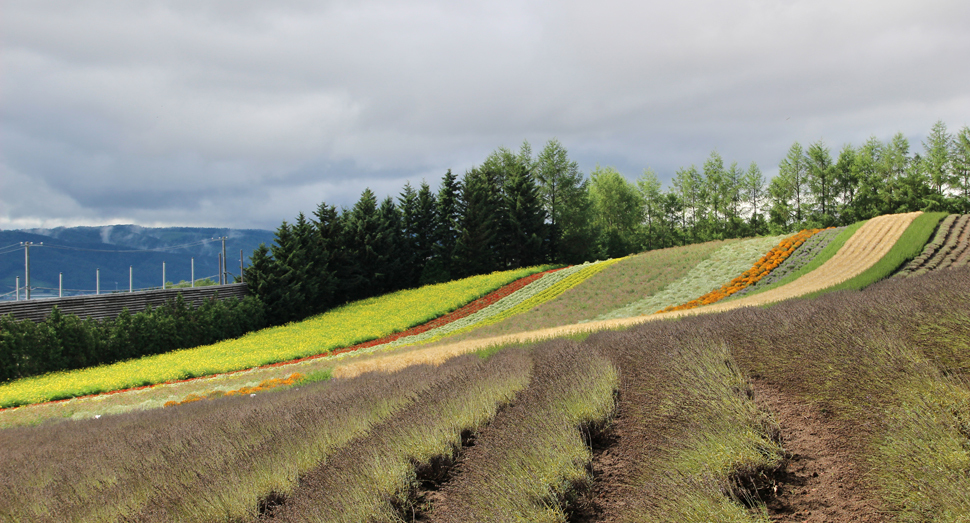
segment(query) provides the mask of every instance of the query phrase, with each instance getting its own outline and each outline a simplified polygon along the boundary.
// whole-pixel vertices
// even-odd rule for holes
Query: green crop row
[[[812,298],[820,294],[840,290],[858,290],[866,287],[889,276],[902,266],[917,256],[926,244],[942,219],[946,217],[948,213],[923,213],[914,219],[891,249],[874,265],[860,274],[840,284],[818,292],[810,294],[806,297]]]

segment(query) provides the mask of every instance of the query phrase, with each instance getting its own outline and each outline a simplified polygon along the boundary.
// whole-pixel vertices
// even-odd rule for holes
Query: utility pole
[[[226,267],[227,263],[226,256],[226,249],[225,242],[227,238],[226,236],[221,237],[222,245],[222,255],[220,267],[222,284],[226,284],[227,283]]]
[[[96,270],[96,295],[100,295],[100,270],[98,267]]]
[[[30,261],[29,252],[30,246],[34,244],[31,242],[21,242],[25,249],[25,299],[28,300],[30,299]]]
[[[129,266],[129,292],[133,292],[133,266]]]
[[[194,258],[195,257],[191,258],[191,287],[194,288],[195,286],[195,279],[194,262]]]
[[[244,250],[240,249],[240,283],[243,283],[244,281],[243,268],[244,270],[243,263],[243,259],[244,261],[243,255],[243,251]]]
[[[223,274],[221,270],[222,264],[222,255],[221,253],[217,253],[217,264],[219,268],[219,277],[218,284],[221,285],[223,284]]]
[[[166,266],[164,261],[163,260],[162,267],[162,289],[165,290],[166,288]]]
[[[20,280],[19,276],[15,278],[16,296],[16,301],[20,301]]]
[[[59,274],[59,298],[63,297],[63,274],[61,271]]]

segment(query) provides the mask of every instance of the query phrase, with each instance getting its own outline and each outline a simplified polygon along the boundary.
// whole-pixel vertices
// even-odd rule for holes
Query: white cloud
[[[769,173],[793,141],[810,142],[823,138],[834,148],[874,134],[883,139],[898,131],[918,140],[938,118],[955,129],[970,122],[970,71],[960,66],[970,52],[970,3],[950,1],[837,2],[833,0],[645,3],[628,1],[584,2],[307,1],[255,2],[51,2],[37,0],[6,4],[0,23],[3,65],[0,131],[6,185],[34,185],[45,196],[28,207],[0,193],[0,226],[56,219],[111,220],[124,216],[144,222],[272,227],[323,200],[349,207],[366,185],[381,194],[397,194],[404,179],[435,183],[448,167],[460,173],[498,146],[516,147],[527,138],[536,150],[555,135],[590,169],[595,163],[618,165],[631,178],[650,165],[666,178],[679,166],[701,162],[712,149],[744,165],[754,159]]]

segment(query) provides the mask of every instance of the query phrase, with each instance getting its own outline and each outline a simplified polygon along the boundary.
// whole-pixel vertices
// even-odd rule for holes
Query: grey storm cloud
[[[667,180],[679,166],[701,163],[712,149],[744,165],[754,160],[769,174],[792,143],[824,139],[831,148],[903,132],[915,150],[934,122],[941,119],[954,130],[970,123],[970,70],[962,64],[970,54],[970,4],[962,1],[890,1],[778,0],[654,2],[502,1],[480,2],[429,1],[279,2],[231,1],[85,2],[32,0],[6,2],[0,22],[0,228],[121,222],[270,228],[325,201],[349,207],[366,186],[381,196],[397,194],[405,181],[436,183],[447,168],[462,173],[500,145],[515,148],[527,138],[536,150],[556,136],[587,173],[596,163],[616,166],[631,179],[650,166]]]

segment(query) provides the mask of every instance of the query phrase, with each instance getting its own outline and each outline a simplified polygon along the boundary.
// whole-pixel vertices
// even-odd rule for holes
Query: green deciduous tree
[[[642,222],[644,205],[641,196],[636,187],[614,168],[597,166],[590,174],[590,198],[592,203],[594,223],[600,235],[600,244],[605,254],[610,257],[624,256],[636,250],[638,228]]]

